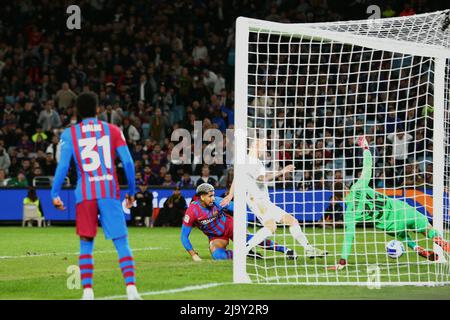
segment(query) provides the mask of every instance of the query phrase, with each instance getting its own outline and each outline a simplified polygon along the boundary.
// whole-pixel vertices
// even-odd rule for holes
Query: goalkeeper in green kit
[[[421,256],[433,262],[438,259],[437,254],[421,247],[407,234],[410,231],[421,233],[438,245],[443,248],[444,252],[450,253],[450,246],[432,226],[428,221],[427,217],[405,202],[391,198],[369,187],[369,183],[372,177],[372,156],[367,142],[364,136],[358,138],[358,145],[364,150],[363,159],[363,169],[360,178],[352,186],[349,190],[344,190],[344,185],[340,182],[336,183],[334,187],[334,196],[337,201],[345,201],[346,208],[344,217],[345,225],[345,232],[341,258],[338,265],[332,267],[329,269],[337,270],[342,269],[347,265],[348,257],[351,252],[354,240],[356,224],[360,222],[373,222],[376,229],[382,230],[402,241],[406,242],[407,246],[418,253]]]

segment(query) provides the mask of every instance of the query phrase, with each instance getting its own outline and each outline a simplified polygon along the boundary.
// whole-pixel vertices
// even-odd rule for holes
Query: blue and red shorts
[[[210,244],[213,240],[220,239],[228,241],[230,240],[233,241],[233,217],[226,215],[227,218],[225,222],[225,228],[223,234],[220,236],[215,236],[209,237]]]
[[[107,198],[109,199],[103,199],[87,200],[76,204],[76,228],[77,234],[81,237],[95,238],[97,231],[99,218],[106,239],[116,239],[127,235],[127,230],[125,218],[122,206],[120,200]]]

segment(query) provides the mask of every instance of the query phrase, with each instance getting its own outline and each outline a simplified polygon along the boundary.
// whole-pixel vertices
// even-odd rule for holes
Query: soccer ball
[[[387,254],[390,258],[397,259],[402,256],[405,251],[405,249],[403,243],[397,240],[391,240],[386,246],[386,250]]]

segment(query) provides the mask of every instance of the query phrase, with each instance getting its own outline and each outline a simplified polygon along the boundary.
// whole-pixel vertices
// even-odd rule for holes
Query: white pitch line
[[[140,296],[148,296],[155,295],[168,294],[184,292],[192,291],[201,290],[212,288],[225,285],[234,284],[232,283],[208,283],[210,284],[199,285],[189,286],[180,288],[158,291],[152,291],[141,293],[140,292]],[[104,297],[96,299],[97,300],[105,300],[120,299],[127,298],[127,295],[118,295],[114,296]]]
[[[69,255],[78,255],[81,253],[77,252],[66,253],[64,252],[55,252],[55,253],[33,254],[26,255],[8,256],[0,256],[0,259],[12,259],[25,258],[42,257],[48,256]],[[131,249],[132,252],[143,251],[163,250],[166,248],[158,247],[145,247],[143,248]],[[115,250],[105,250],[95,251],[94,249],[94,254],[110,253],[114,253],[117,251]]]

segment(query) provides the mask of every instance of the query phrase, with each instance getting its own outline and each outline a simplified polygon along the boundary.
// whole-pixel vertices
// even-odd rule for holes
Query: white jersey
[[[248,195],[256,199],[270,199],[269,194],[267,181],[263,180],[258,182],[258,177],[265,177],[267,170],[262,161],[252,156],[248,156],[248,166],[246,172],[247,178],[246,184],[246,188]]]
[[[246,173],[246,183],[247,203],[250,209],[256,216],[262,224],[269,220],[273,219],[275,222],[279,223],[286,212],[271,202],[268,189],[268,182],[264,180],[258,181],[258,177],[264,177],[267,172],[266,168],[260,160],[249,156],[248,159],[249,162]]]

